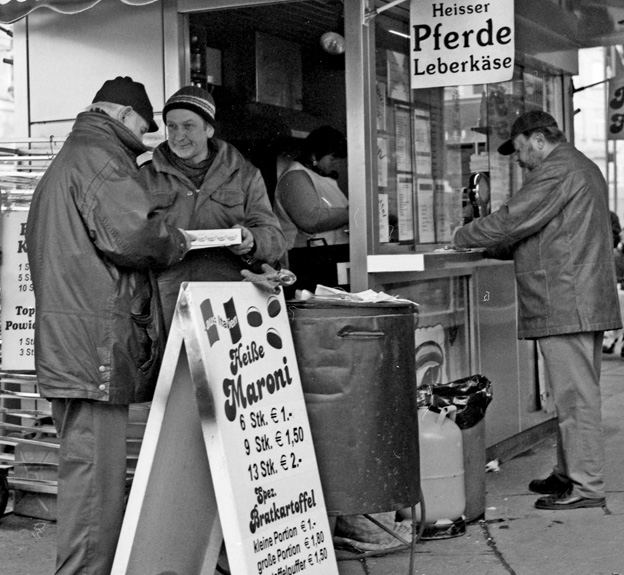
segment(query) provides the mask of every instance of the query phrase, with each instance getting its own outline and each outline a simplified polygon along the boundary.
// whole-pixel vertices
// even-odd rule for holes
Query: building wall
[[[609,48],[595,47],[579,51],[579,74],[573,78],[575,89],[592,86],[573,94],[575,112],[574,121],[574,140],[576,146],[600,167],[609,185],[609,198],[610,208],[617,213],[621,221],[624,220],[624,153],[624,145],[621,140],[607,140],[607,101],[610,85],[604,81],[614,74],[607,65],[608,60],[607,55]]]
[[[574,124],[575,142],[577,147],[596,162],[606,177],[606,153],[605,140],[606,136],[605,123],[605,108],[607,84],[602,83],[573,94],[575,111]],[[578,89],[604,80],[606,72],[604,47],[584,49],[579,52],[579,74],[573,78],[574,87]]]
[[[139,7],[129,6],[116,0],[104,0],[91,9],[77,15],[61,15],[48,10],[36,10],[26,19],[17,24],[22,28],[20,50],[15,57],[27,61],[27,72],[20,78],[18,108],[18,132],[35,137],[66,136],[77,113],[86,107],[105,80],[119,76],[129,76],[144,84],[157,113],[161,112],[165,99],[165,91],[172,75],[177,79],[180,71],[171,69],[165,54],[165,44],[171,33],[172,24],[163,2]]]

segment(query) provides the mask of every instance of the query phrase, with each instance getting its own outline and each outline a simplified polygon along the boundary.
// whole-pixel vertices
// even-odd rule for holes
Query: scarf
[[[172,166],[181,172],[191,180],[196,188],[201,187],[207,172],[211,166],[217,154],[217,149],[212,140],[208,140],[208,155],[206,159],[197,164],[179,157],[171,149],[168,143],[163,147],[163,152],[166,159]]]

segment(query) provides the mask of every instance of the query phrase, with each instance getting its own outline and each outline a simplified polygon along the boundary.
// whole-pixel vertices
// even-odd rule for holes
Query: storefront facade
[[[480,372],[493,382],[493,400],[486,417],[487,445],[493,455],[511,450],[552,422],[534,343],[516,340],[515,286],[512,263],[484,259],[481,251],[458,252],[449,249],[452,226],[472,204],[475,217],[496,209],[522,184],[521,169],[496,151],[518,113],[535,108],[550,112],[572,139],[571,76],[577,72],[577,15],[562,2],[519,0],[515,3],[515,62],[510,81],[418,89],[409,79],[410,21],[419,3],[371,0],[189,0],[124,3],[119,0],[102,0],[79,14],[64,14],[42,8],[15,22],[15,96],[18,133],[40,138],[63,137],[105,79],[127,74],[146,86],[161,125],[160,112],[168,95],[192,81],[211,90],[217,103],[217,135],[239,146],[262,170],[271,193],[282,154],[289,154],[311,129],[328,123],[347,134],[348,158],[339,182],[350,198],[350,262],[339,270],[354,293],[370,288],[417,301],[420,309],[415,348],[417,384],[442,383]],[[165,138],[162,128],[151,144]]]

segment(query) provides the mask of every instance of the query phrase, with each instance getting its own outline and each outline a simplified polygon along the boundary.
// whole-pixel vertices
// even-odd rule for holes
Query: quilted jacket
[[[184,256],[186,245],[182,232],[166,223],[142,184],[135,158],[147,148],[122,124],[103,113],[91,111],[79,114],[69,137],[36,187],[28,216],[26,235],[29,263],[36,301],[35,364],[41,394],[47,398],[85,398],[119,404],[151,400],[161,356],[163,333],[157,297],[152,297],[154,284],[149,270],[178,262]]]

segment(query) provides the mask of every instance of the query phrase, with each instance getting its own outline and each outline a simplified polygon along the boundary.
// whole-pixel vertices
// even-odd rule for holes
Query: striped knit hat
[[[180,108],[189,110],[195,112],[211,124],[215,124],[215,103],[211,94],[207,91],[199,87],[193,86],[185,86],[172,95],[167,101],[163,109],[163,119],[166,123],[166,117],[168,112],[173,109]]]

